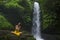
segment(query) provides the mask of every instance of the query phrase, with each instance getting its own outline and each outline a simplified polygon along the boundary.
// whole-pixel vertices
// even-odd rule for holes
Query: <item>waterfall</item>
[[[41,38],[40,27],[40,23],[41,25],[40,20],[40,12],[39,8],[40,10],[39,3],[38,2],[34,2],[34,7],[33,18],[33,22],[32,33],[33,35],[36,40],[44,40]]]

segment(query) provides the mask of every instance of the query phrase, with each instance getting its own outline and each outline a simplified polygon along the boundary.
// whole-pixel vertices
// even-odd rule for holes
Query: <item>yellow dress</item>
[[[10,32],[14,34],[18,36],[19,36],[23,33],[21,32],[20,32],[16,30],[14,31]]]

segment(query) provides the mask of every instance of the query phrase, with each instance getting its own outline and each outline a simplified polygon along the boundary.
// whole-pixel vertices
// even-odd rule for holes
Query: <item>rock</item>
[[[5,31],[7,30],[3,31],[0,31],[1,32],[0,35],[0,40],[35,40],[33,36],[30,34],[22,34],[19,36],[18,36],[14,34],[10,33],[10,31]]]

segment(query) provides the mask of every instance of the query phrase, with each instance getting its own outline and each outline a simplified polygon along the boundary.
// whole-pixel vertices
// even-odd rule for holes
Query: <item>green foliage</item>
[[[0,16],[0,29],[9,29],[9,30],[13,28],[13,25],[8,22],[6,18],[5,20],[5,17],[1,15]]]
[[[26,16],[28,17],[25,17],[26,22],[30,22],[31,20],[30,16]]]
[[[55,8],[58,0],[39,0],[40,5],[42,12],[41,10],[42,16],[42,23],[43,29],[46,29],[48,27],[55,26],[56,24],[56,19],[55,21],[56,17],[56,11],[55,13],[56,8]]]
[[[18,4],[19,0],[10,0],[9,2],[5,3],[5,6],[8,8],[12,7],[16,8],[20,8],[22,10],[23,9],[24,11],[24,7]]]
[[[0,7],[2,8],[0,8],[4,18],[6,18],[6,21],[8,21],[15,25],[19,20],[22,24],[23,26],[24,27],[26,28],[31,25],[32,19],[31,21],[32,14],[31,16],[33,9],[32,11],[33,7],[32,9],[33,5],[33,1],[29,0],[0,0]]]

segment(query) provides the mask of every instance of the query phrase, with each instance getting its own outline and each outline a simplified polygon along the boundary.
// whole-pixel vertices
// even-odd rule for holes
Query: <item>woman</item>
[[[19,31],[21,27],[21,23],[19,22],[15,27],[15,31],[10,32],[18,36],[19,36],[23,33],[21,32],[19,32]]]

